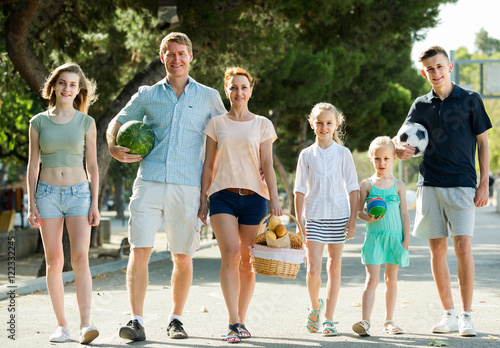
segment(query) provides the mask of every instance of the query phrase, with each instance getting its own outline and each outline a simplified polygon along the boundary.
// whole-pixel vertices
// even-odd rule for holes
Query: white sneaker
[[[52,342],[64,342],[69,339],[69,330],[62,326],[58,326],[54,333],[49,337],[49,341]]]
[[[473,326],[471,318],[472,317],[468,314],[462,313],[460,316],[458,323],[459,331],[459,335],[464,336],[476,336],[476,331]]]
[[[92,342],[95,338],[99,336],[99,330],[94,326],[84,326],[80,332],[80,344],[87,344]]]
[[[434,333],[445,333],[454,332],[458,331],[458,316],[454,315],[450,314],[452,313],[446,312],[442,317],[439,323],[439,324],[433,326],[431,330]]]

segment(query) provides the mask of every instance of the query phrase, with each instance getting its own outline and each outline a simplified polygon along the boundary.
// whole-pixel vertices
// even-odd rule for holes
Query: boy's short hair
[[[160,55],[164,55],[166,53],[167,49],[168,42],[172,41],[182,45],[186,45],[189,53],[192,53],[192,43],[188,36],[186,34],[178,32],[171,32],[163,38],[160,47]]]
[[[439,46],[433,46],[421,53],[421,55],[419,57],[419,62],[421,62],[426,59],[433,57],[439,54],[443,54],[447,59],[449,62],[449,57],[446,51],[443,47]]]

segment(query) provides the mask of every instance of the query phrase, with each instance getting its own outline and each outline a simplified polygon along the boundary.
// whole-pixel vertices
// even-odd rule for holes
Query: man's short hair
[[[449,57],[446,51],[443,47],[439,46],[432,46],[423,52],[419,57],[419,62],[421,62],[426,59],[433,57],[439,54],[443,54],[447,59],[449,62]]]
[[[189,53],[192,53],[192,43],[188,36],[186,34],[178,32],[172,32],[163,38],[160,47],[160,55],[164,55],[166,53],[167,49],[168,42],[172,41],[182,45],[186,45]]]

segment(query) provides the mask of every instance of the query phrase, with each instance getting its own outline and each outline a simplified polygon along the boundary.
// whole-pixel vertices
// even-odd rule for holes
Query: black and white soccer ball
[[[415,152],[413,157],[419,157],[423,155],[428,144],[428,133],[425,127],[418,123],[405,123],[398,132],[397,137],[400,144],[406,144],[410,146],[415,148]]]

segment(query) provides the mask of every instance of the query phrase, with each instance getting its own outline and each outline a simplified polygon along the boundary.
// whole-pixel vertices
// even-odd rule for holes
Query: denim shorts
[[[267,213],[267,200],[263,197],[257,194],[244,195],[226,190],[222,190],[212,194],[209,198],[210,206],[210,216],[223,213],[235,216],[240,224],[249,225],[258,225],[262,219]]]
[[[41,218],[57,218],[67,216],[88,216],[91,203],[91,194],[89,184],[87,181],[76,185],[64,187],[54,186],[39,182],[38,185],[35,197],[35,202]]]

